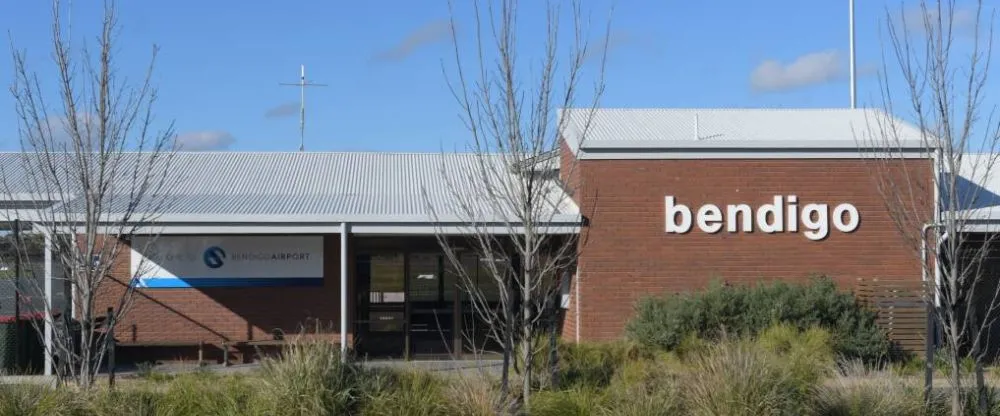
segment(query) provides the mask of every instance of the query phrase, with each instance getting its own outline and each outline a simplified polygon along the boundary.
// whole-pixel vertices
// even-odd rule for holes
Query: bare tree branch
[[[970,43],[957,42],[954,32],[956,5],[955,0],[920,1],[921,22],[908,22],[902,7],[900,23],[896,24],[888,10],[889,58],[883,53],[883,61],[894,60],[898,66],[900,79],[905,87],[904,94],[896,95],[889,84],[887,66],[884,61],[880,83],[884,116],[873,116],[863,134],[863,148],[873,153],[873,177],[894,223],[915,253],[927,253],[931,261],[922,262],[924,276],[933,276],[925,282],[923,295],[941,326],[950,367],[949,381],[952,385],[952,414],[962,414],[963,375],[960,363],[965,356],[981,363],[987,360],[988,342],[995,323],[1000,289],[994,276],[988,276],[984,265],[993,254],[994,231],[976,232],[971,228],[987,219],[982,208],[998,203],[988,201],[987,192],[978,186],[993,176],[998,159],[1000,136],[994,108],[990,108],[986,119],[981,118],[992,47],[992,14],[984,31],[981,0],[976,3],[974,28]],[[913,119],[919,131],[915,135],[890,115],[903,111]],[[931,165],[907,162],[913,158],[933,161]],[[924,229],[934,231],[932,238],[924,238]]]
[[[532,357],[545,346],[538,343],[559,307],[557,299],[564,275],[575,268],[579,239],[576,230],[580,225],[565,223],[570,192],[559,181],[558,169],[574,168],[558,165],[558,154],[568,119],[557,112],[581,111],[587,113],[586,128],[603,92],[606,55],[602,57],[596,72],[590,106],[573,110],[589,53],[581,2],[572,1],[572,39],[568,47],[560,46],[562,11],[559,2],[547,1],[543,55],[538,62],[523,63],[520,54],[517,0],[472,1],[474,24],[470,25],[476,45],[472,60],[466,58],[460,46],[453,2],[449,2],[456,69],[447,83],[460,108],[460,117],[469,131],[471,155],[444,156],[440,189],[423,189],[428,209],[441,227],[436,234],[449,262],[458,274],[477,317],[490,328],[490,336],[502,346],[505,360],[502,395],[508,396],[509,365],[515,351],[519,353],[512,366],[522,377],[521,406],[528,406],[532,385]],[[480,280],[491,279],[490,285],[498,289],[494,299],[487,295]],[[608,30],[602,40],[607,51]],[[471,271],[468,262],[478,265]],[[559,55],[569,50],[565,59]]]
[[[10,202],[25,200],[37,202],[27,210],[14,203],[6,209],[7,218],[29,224],[31,232],[45,236],[50,242],[57,274],[69,284],[73,304],[61,312],[63,318],[73,313],[76,329],[53,322],[53,347],[45,353],[61,359],[56,372],[61,380],[70,380],[89,388],[101,367],[114,325],[129,309],[135,287],[132,279],[119,281],[121,264],[128,264],[133,237],[141,227],[148,227],[171,202],[166,191],[177,178],[168,171],[174,150],[174,132],[172,122],[161,129],[155,129],[153,108],[158,96],[151,82],[157,50],[154,46],[148,68],[139,84],[131,85],[118,74],[115,59],[118,16],[115,1],[106,0],[96,56],[85,47],[74,51],[63,29],[60,1],[53,2],[52,49],[58,75],[59,111],[51,114],[39,77],[29,69],[25,52],[14,49],[15,79],[11,89],[19,122],[20,151],[13,162],[2,167],[3,193],[0,198]],[[112,307],[111,321],[98,322],[105,313],[101,306]],[[33,290],[41,297],[46,292],[35,277]],[[35,255],[25,246],[17,249],[24,258]],[[133,273],[142,273],[144,264],[131,264]],[[44,313],[52,315],[51,305],[46,305]]]

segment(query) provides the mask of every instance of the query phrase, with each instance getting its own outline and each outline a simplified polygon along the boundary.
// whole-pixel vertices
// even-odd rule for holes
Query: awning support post
[[[44,303],[44,346],[45,350],[44,361],[44,376],[53,376],[53,354],[55,353],[53,342],[53,326],[52,307],[53,285],[52,252],[52,236],[48,233],[44,233],[44,290],[45,294]]]
[[[341,226],[340,268],[340,337],[341,359],[346,361],[347,353],[348,303],[348,242],[349,226],[345,221]]]

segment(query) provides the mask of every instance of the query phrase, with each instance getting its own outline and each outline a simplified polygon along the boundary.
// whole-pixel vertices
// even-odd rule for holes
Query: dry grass
[[[793,414],[803,399],[799,394],[800,387],[779,357],[751,343],[735,341],[721,343],[711,347],[704,353],[691,360],[691,371],[681,376],[681,385],[687,414],[712,416],[723,415],[774,415]]]
[[[859,416],[863,415],[878,416],[915,416],[924,414],[923,394],[921,385],[915,378],[902,377],[892,371],[871,369],[858,362],[851,362],[846,364],[832,377],[815,387],[809,407],[810,414],[821,416]]]

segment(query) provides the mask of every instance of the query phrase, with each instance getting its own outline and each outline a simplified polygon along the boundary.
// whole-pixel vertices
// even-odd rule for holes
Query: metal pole
[[[296,83],[281,83],[278,85],[289,86],[298,86],[300,89],[300,141],[299,152],[304,151],[304,136],[305,114],[305,91],[306,87],[317,86],[328,86],[325,84],[311,83],[306,81],[304,65],[300,65],[300,80]]]
[[[850,77],[850,109],[856,109],[856,74],[855,51],[855,35],[854,12],[854,0],[849,0],[849,55]]]
[[[300,143],[299,152],[304,151],[304,136],[305,114],[305,85],[306,87],[305,72],[304,65],[301,65],[300,70]]]
[[[45,309],[44,314],[45,318],[44,327],[45,360],[44,376],[51,376],[53,372],[53,356],[54,352],[53,337],[52,298],[52,281],[53,277],[52,262],[52,236],[47,231],[44,235],[44,286],[45,296],[44,303]]]
[[[22,338],[22,327],[20,309],[20,286],[21,264],[20,254],[23,248],[21,244],[20,235],[20,226],[19,219],[13,220],[14,252],[14,310],[15,322],[14,327],[15,331],[14,340],[15,369],[21,371],[21,361],[22,349],[24,345]]]
[[[341,353],[341,359],[345,361],[347,354],[348,302],[348,241],[349,225],[346,223],[341,223],[341,239],[340,262],[340,331]]]

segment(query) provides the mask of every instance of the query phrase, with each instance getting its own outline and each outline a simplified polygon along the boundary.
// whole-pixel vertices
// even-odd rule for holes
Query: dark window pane
[[[370,264],[371,276],[370,303],[400,303],[404,302],[404,266],[402,254],[388,254],[386,255],[375,255],[371,256]]]
[[[441,277],[439,271],[439,262],[440,256],[436,254],[411,254],[409,266],[410,270],[410,295],[412,301],[439,301],[439,286]]]

